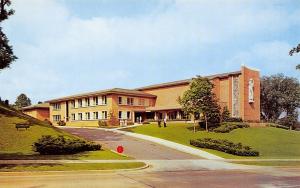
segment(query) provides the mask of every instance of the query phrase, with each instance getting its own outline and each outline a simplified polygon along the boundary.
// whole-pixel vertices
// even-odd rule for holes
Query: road
[[[124,154],[136,158],[134,159],[147,160],[152,160],[150,159],[160,160],[165,159],[163,160],[192,159],[200,159],[199,157],[169,148],[152,142],[140,139],[135,138],[118,133],[103,130],[99,129],[77,128],[64,128],[64,130],[76,135],[80,136],[92,141],[98,142],[105,147],[116,151],[116,147],[120,145],[124,147]]]

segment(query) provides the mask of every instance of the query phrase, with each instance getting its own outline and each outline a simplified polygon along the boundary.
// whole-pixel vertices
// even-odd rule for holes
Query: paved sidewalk
[[[110,131],[122,134],[133,137],[141,139],[150,141],[170,148],[175,149],[179,151],[191,154],[197,156],[207,159],[216,160],[220,160],[224,159],[224,158],[214,155],[202,150],[194,148],[181,144],[170,141],[163,139],[146,135],[129,132],[118,130],[108,130]]]

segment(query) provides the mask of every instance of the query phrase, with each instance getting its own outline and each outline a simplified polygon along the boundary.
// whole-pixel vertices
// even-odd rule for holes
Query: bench
[[[30,129],[30,125],[25,123],[19,123],[17,124],[16,125],[16,129],[19,130],[17,129],[23,128],[27,130],[29,127]]]

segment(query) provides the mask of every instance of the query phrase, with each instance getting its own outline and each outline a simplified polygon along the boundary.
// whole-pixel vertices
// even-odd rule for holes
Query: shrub
[[[221,133],[227,133],[235,129],[242,128],[247,128],[250,126],[246,123],[240,122],[223,122],[220,127],[213,129],[214,132]]]
[[[230,113],[227,107],[228,106],[225,106],[222,111],[221,116],[222,123],[223,122],[228,122],[228,121],[230,118]]]
[[[60,126],[65,126],[66,125],[65,121],[61,120],[60,121],[59,120],[57,124]]]
[[[112,110],[109,114],[109,119],[107,121],[107,126],[119,126],[120,124],[120,123],[117,117],[115,116],[113,111]]]
[[[99,120],[98,122],[98,126],[101,127],[107,127],[108,126],[106,121],[102,120]]]
[[[229,117],[226,122],[243,122],[242,118],[230,117]]]
[[[236,144],[227,140],[217,140],[210,138],[203,138],[205,139],[190,140],[190,144],[197,147],[211,149],[220,151],[231,154],[241,156],[259,156],[259,152],[254,150],[249,146],[244,146],[240,143],[238,143]]]
[[[289,129],[289,127],[278,124],[274,123],[269,123],[265,125],[269,127],[281,128],[287,130]]]
[[[68,154],[72,154],[81,152],[86,151],[94,151],[99,150],[101,149],[101,145],[92,143],[93,142],[88,142],[84,140],[80,139],[66,139],[66,138],[62,136],[54,137],[50,135],[44,135],[36,142],[34,143],[33,147],[34,151],[41,153],[39,154],[48,155],[55,155]]]
[[[298,115],[297,113],[294,115],[289,115],[278,120],[278,124],[288,127],[294,127],[297,123]]]

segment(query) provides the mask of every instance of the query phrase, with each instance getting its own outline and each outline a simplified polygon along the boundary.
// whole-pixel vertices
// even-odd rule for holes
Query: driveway
[[[133,157],[139,160],[169,160],[192,159],[200,159],[200,157],[189,154],[176,150],[148,141],[128,136],[118,133],[99,129],[79,128],[64,128],[64,130],[78,136],[86,138],[86,139],[100,143],[103,147],[108,148],[115,151],[118,146],[123,146],[125,155]]]

